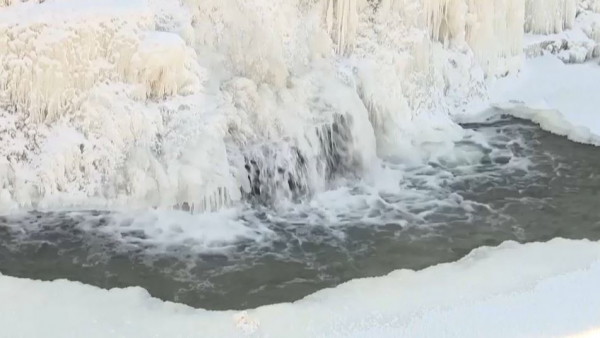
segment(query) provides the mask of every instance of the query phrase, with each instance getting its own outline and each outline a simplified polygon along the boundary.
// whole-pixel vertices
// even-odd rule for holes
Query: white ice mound
[[[600,293],[596,292],[600,281],[600,243],[557,239],[550,242],[521,245],[509,241],[496,248],[480,248],[456,263],[443,264],[417,272],[402,270],[383,277],[351,281],[336,288],[321,291],[293,304],[272,305],[242,312],[211,312],[159,301],[150,297],[145,290],[138,288],[104,290],[68,281],[43,282],[0,276],[0,324],[6,337],[62,337],[66,335],[92,337],[121,336],[132,338],[139,337],[355,337],[439,337],[573,336],[594,337],[600,332]]]
[[[600,84],[600,68],[596,63],[574,64],[565,64],[558,57],[551,55],[527,60],[524,71],[517,75],[512,75],[497,82],[492,89],[491,101],[493,105],[510,110],[513,115],[522,118],[530,119],[539,124],[544,129],[557,134],[565,136],[574,141],[600,146],[600,98],[597,94],[597,89]]]

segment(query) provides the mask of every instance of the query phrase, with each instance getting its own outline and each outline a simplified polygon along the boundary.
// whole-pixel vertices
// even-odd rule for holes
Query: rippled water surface
[[[454,148],[450,156],[418,168],[386,163],[381,175],[390,177],[378,185],[348,182],[303,204],[272,207],[251,207],[209,215],[191,215],[181,212],[120,213],[103,211],[43,212],[0,216],[0,272],[7,275],[47,280],[66,278],[106,288],[133,286],[145,287],[153,296],[208,309],[242,309],[271,303],[297,300],[320,289],[334,286],[354,278],[380,276],[400,268],[421,269],[438,263],[458,260],[476,247],[497,245],[506,240],[527,241],[544,241],[557,237],[600,240],[600,148],[575,143],[543,131],[531,123],[510,118],[504,118],[491,123],[466,125],[472,132]]]

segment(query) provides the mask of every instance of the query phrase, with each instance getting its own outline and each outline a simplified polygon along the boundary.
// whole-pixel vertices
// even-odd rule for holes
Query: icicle
[[[477,57],[487,74],[495,74],[506,71],[498,68],[500,60],[513,57],[520,54],[522,50],[524,17],[524,9],[522,0],[468,0],[468,16],[472,19],[467,24],[467,40],[473,51]]]
[[[524,18],[523,0],[422,0],[424,18],[432,40],[444,43],[455,41],[460,44],[463,40],[467,42],[473,51],[481,65],[488,74],[496,74],[500,59],[509,58],[521,53]]]
[[[324,0],[325,16],[325,26],[328,32],[331,36],[335,44],[335,51],[337,54],[344,55],[351,53],[354,47],[358,22],[357,4],[357,0]]]
[[[562,32],[564,30],[573,27],[577,10],[577,0],[526,0],[525,6],[526,10],[525,31],[538,34],[549,34]]]

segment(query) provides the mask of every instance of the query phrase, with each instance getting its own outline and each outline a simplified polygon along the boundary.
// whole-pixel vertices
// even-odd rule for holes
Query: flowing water
[[[556,237],[600,240],[600,148],[574,143],[546,132],[526,121],[503,117],[487,123],[463,125],[472,131],[455,146],[451,156],[417,167],[384,162],[378,184],[367,184],[355,179],[336,183],[338,188],[316,195],[311,201],[295,204],[282,202],[272,207],[253,205],[212,214],[193,215],[176,211],[165,212],[153,211],[137,212],[83,211],[32,212],[0,216],[0,272],[7,275],[46,280],[66,278],[106,288],[134,286],[144,287],[155,297],[209,309],[243,309],[271,303],[297,300],[320,289],[334,286],[354,278],[380,276],[400,268],[421,269],[443,262],[455,261],[479,246],[493,246],[505,241],[546,241]]]

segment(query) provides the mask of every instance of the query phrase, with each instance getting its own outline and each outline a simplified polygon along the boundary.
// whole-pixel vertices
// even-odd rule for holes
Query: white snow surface
[[[600,243],[556,239],[547,243],[519,244],[509,241],[496,248],[479,248],[458,262],[435,266],[418,272],[401,270],[384,277],[350,281],[333,289],[323,290],[292,304],[277,304],[246,311],[211,312],[153,299],[145,290],[138,288],[104,290],[74,282],[64,281],[44,282],[0,276],[0,323],[3,337],[170,337],[488,337],[597,337],[600,333],[600,292],[596,289],[600,282]]]
[[[597,90],[600,85],[600,66],[595,62],[567,65],[555,56],[551,55],[527,60],[523,71],[517,75],[512,75],[497,82],[491,95],[492,105],[508,110],[517,117],[529,119],[539,124],[544,129],[560,135],[564,135],[573,141],[600,146],[600,97]]]

